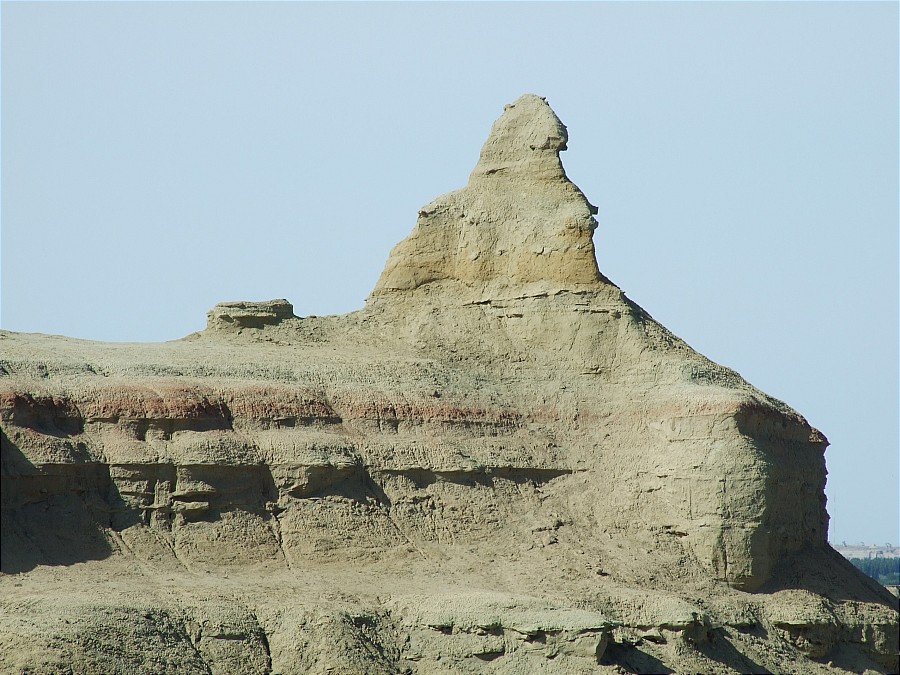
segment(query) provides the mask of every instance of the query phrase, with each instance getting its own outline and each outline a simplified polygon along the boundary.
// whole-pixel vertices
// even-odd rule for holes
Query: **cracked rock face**
[[[57,673],[491,673],[896,671],[897,602],[828,548],[823,436],[794,411],[693,350],[662,327],[598,271],[592,241],[596,210],[566,176],[560,160],[568,132],[543,98],[527,95],[508,106],[494,125],[467,186],[423,206],[412,234],[395,248],[364,310],[343,316],[296,318],[288,301],[222,303],[210,312],[207,330],[171,343],[119,345],[0,331],[0,423],[2,430],[2,573],[0,577],[0,672]]]

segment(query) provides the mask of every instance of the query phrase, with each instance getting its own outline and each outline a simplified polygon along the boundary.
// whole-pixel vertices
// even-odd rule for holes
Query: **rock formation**
[[[857,672],[897,670],[898,617],[895,599],[844,561],[826,543],[824,437],[796,412],[695,352],[653,320],[598,271],[592,240],[596,210],[566,176],[558,156],[567,144],[567,130],[542,98],[528,95],[509,105],[494,126],[466,187],[424,206],[412,234],[395,248],[364,310],[341,316],[296,318],[288,301],[224,303],[211,310],[206,331],[164,344],[108,344],[0,331],[0,422],[2,426],[2,544],[0,673],[327,673]]]

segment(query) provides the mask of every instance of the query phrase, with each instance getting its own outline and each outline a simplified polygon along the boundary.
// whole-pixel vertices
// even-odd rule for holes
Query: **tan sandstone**
[[[341,316],[296,318],[288,301],[223,303],[211,310],[206,331],[163,344],[110,344],[0,331],[0,421],[2,425],[2,575],[0,579],[0,673],[329,673],[897,672],[897,600],[853,568],[826,544],[824,437],[796,412],[689,348],[599,273],[592,244],[596,210],[566,176],[559,157],[568,133],[544,99],[527,94],[508,107],[494,125],[467,186],[423,206],[412,234],[394,249],[364,310]]]

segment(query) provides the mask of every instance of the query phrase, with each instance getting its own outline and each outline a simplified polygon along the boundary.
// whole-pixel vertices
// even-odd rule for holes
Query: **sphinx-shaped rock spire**
[[[559,157],[567,142],[566,128],[543,98],[534,95],[525,95],[505,107],[504,113],[494,124],[466,188],[441,196],[420,210],[415,230],[394,249],[372,294],[375,298],[399,291],[408,291],[436,282],[458,282],[482,296],[528,286],[572,289],[599,284],[602,280],[597,267],[592,239],[595,209],[576,186],[568,180]]]
[[[558,154],[566,148],[568,137],[566,128],[543,98],[533,95],[524,95],[514,103],[505,106],[503,115],[494,123],[490,134],[481,151],[480,158],[470,178],[477,180],[483,177],[492,176],[507,178],[515,176],[526,180],[540,178],[557,181],[567,179]]]

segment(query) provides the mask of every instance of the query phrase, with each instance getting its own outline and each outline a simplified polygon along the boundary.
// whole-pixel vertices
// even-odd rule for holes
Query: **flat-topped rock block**
[[[207,314],[208,319],[207,328],[212,329],[257,328],[277,324],[286,319],[294,318],[293,305],[285,299],[277,299],[269,301],[259,302],[240,301],[219,303]]]

